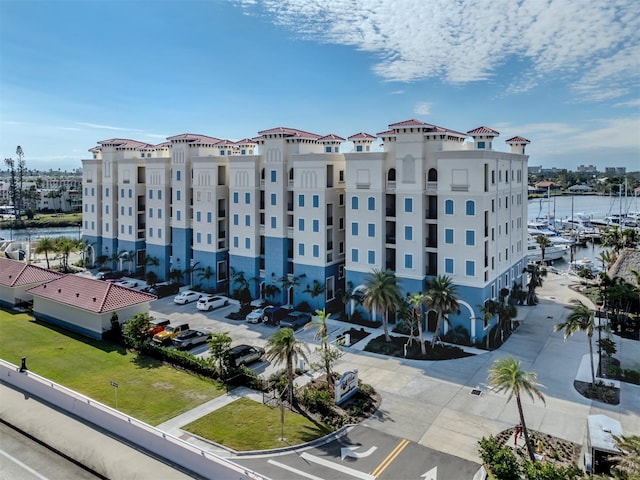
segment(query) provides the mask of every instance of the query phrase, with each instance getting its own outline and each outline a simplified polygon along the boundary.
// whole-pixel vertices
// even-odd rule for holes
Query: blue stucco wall
[[[215,253],[193,250],[193,264],[195,269],[198,269],[192,274],[193,285],[197,285],[200,284],[204,289],[227,293],[226,289],[227,281],[228,280],[218,281],[219,276],[218,271],[218,262],[227,260],[227,252],[215,252]],[[212,274],[208,280],[201,277],[201,275],[206,267],[210,267]],[[223,278],[227,278],[227,271],[223,277]],[[190,281],[191,277],[185,280]]]
[[[229,271],[243,272],[246,279],[249,281],[251,294],[252,298],[255,299],[260,297],[259,285],[261,280],[259,270],[259,258],[255,258],[233,255],[229,255]],[[237,285],[233,285],[233,279],[230,275],[229,281],[230,287],[230,295],[237,289]]]
[[[153,257],[158,258],[160,265],[156,267],[149,265],[145,268],[147,272],[153,271],[158,277],[159,281],[164,281],[168,280],[170,253],[170,246],[168,245],[164,246],[151,244],[147,244],[146,249],[146,253],[147,257]]]
[[[192,229],[172,228],[172,247],[173,263],[169,267],[183,272],[189,268],[190,268],[191,254],[191,249],[193,237],[193,233]],[[185,275],[182,279],[183,282],[189,282]]]

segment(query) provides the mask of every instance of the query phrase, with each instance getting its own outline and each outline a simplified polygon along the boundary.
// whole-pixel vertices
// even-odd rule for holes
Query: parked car
[[[179,334],[189,329],[189,323],[177,323],[166,326],[164,330],[154,335],[152,339],[155,343],[162,345],[166,345],[171,343],[172,339],[176,337]]]
[[[232,362],[235,366],[247,365],[260,360],[266,351],[262,348],[257,346],[253,346],[243,344],[231,348],[230,355]]]
[[[152,286],[148,286],[141,289],[141,291],[155,295],[160,298],[162,298],[170,295],[174,295],[178,294],[181,286],[179,283],[159,283]]]
[[[160,332],[164,331],[165,327],[170,324],[170,320],[166,318],[154,318],[149,321],[149,326],[148,335],[152,336]]]
[[[198,310],[202,310],[209,311],[214,310],[212,309],[217,308],[229,305],[229,298],[222,296],[213,296],[210,295],[206,296],[202,296],[199,298],[196,306]]]
[[[211,334],[207,332],[200,331],[194,330],[189,329],[179,334],[173,339],[173,343],[176,348],[183,350],[189,349],[196,346],[207,342],[211,338]]]
[[[99,271],[96,275],[96,279],[101,280],[116,280],[121,278],[125,275],[124,274],[123,272],[107,270],[108,271]]]
[[[187,290],[185,290],[174,297],[173,302],[177,304],[181,304],[183,305],[195,301],[199,300],[203,295],[198,292]]]
[[[114,283],[118,284],[117,285],[128,288],[133,288],[137,287],[140,283],[140,281],[136,280],[120,280]]]
[[[263,322],[269,324],[278,325],[282,319],[286,317],[291,311],[291,310],[282,306],[268,306],[270,307],[265,307],[264,311]]]
[[[287,327],[292,328],[294,331],[303,326],[311,321],[311,314],[307,312],[293,311],[288,314],[285,318],[280,321],[280,327],[283,328]]]
[[[274,308],[270,305],[268,305],[263,307],[257,308],[250,312],[246,317],[247,322],[256,324],[262,322],[265,316],[265,310],[267,309]]]

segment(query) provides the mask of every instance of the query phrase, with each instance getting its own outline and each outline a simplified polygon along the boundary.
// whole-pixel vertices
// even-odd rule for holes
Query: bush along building
[[[156,146],[128,139],[106,139],[90,150],[94,157],[83,161],[83,236],[90,261],[140,273],[153,271],[159,279],[235,294],[247,289],[253,299],[338,312],[344,308],[342,291],[352,290],[357,298],[373,268],[394,271],[404,294],[423,292],[430,278],[447,274],[456,286],[461,311],[450,316],[448,328],[460,326],[467,330],[472,342],[485,338],[495,319],[486,324],[479,306],[498,298],[501,289],[524,283],[523,270],[526,265],[527,171],[526,138],[514,137],[507,140],[511,152],[495,151],[492,145],[499,133],[484,126],[464,133],[414,120],[396,123],[377,135],[360,132],[345,139],[333,134],[324,136],[282,126],[259,132],[257,137],[234,142],[203,135],[181,134]],[[425,312],[426,328],[435,328],[435,312]],[[370,317],[354,299],[345,307]],[[339,152],[347,141],[352,147],[350,153]]]

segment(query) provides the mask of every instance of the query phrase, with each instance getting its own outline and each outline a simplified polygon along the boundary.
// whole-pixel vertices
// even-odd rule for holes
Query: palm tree
[[[412,308],[412,313],[415,323],[417,323],[419,337],[419,341],[422,355],[426,355],[426,347],[423,335],[422,318],[422,308],[425,303],[425,295],[422,293],[417,293],[409,296],[408,301]]]
[[[537,235],[535,239],[537,244],[540,246],[541,252],[541,264],[544,265],[545,263],[545,256],[546,248],[550,246],[552,244],[550,239],[546,236],[541,234],[542,235]]]
[[[382,315],[382,320],[386,342],[390,342],[391,340],[388,330],[388,311],[394,311],[402,303],[402,297],[395,273],[388,270],[384,270],[374,269],[365,280],[365,291],[363,303],[364,308],[375,316],[375,312],[380,311]]]
[[[209,281],[210,283],[211,278],[213,278],[215,273],[211,266],[206,266],[205,268],[201,270],[198,274],[198,278],[201,280],[206,284],[207,288],[210,287]]]
[[[312,299],[321,296],[325,291],[325,286],[317,280],[314,279],[311,285],[307,285],[307,288],[302,293],[308,293]],[[321,304],[320,300],[318,300],[318,309],[320,309]]]
[[[572,299],[571,304],[575,305],[571,308],[572,312],[568,316],[565,322],[555,324],[554,331],[559,331],[564,330],[564,341],[578,331],[584,331],[587,335],[589,348],[592,382],[592,386],[595,386],[595,372],[593,360],[592,338],[595,328],[595,316],[593,311],[586,305],[577,299]]]
[[[451,313],[458,311],[459,307],[456,288],[453,284],[451,278],[445,275],[440,275],[431,281],[425,294],[424,303],[428,309],[434,309],[437,313],[437,319],[435,331],[432,340],[432,349],[436,343],[440,339],[440,335],[443,319]]]
[[[540,266],[532,263],[530,263],[525,268],[523,272],[529,274],[529,279],[527,295],[527,299],[526,301],[527,305],[536,305],[537,303],[536,288],[542,286],[543,282],[542,278],[547,275],[547,269],[541,269]]]
[[[324,363],[328,390],[330,389],[332,384],[331,359],[329,353],[328,330],[327,321],[330,316],[325,309],[321,310],[316,310],[316,314],[317,318],[308,323],[304,327],[305,330],[310,329],[315,329],[314,340],[321,340],[321,350],[322,356]]]
[[[307,348],[306,344],[300,340],[296,339],[293,329],[288,328],[282,328],[273,334],[268,341],[265,356],[267,360],[285,364],[288,378],[288,400],[290,405],[293,405],[294,397],[294,364],[299,356],[308,362],[305,352]]]
[[[615,254],[613,254],[611,250],[603,250],[598,254],[598,259],[601,261],[602,265],[604,271],[607,271],[611,265],[615,260]]]
[[[530,439],[524,416],[521,400],[521,393],[526,393],[533,400],[537,397],[546,403],[543,395],[537,388],[543,386],[537,382],[537,376],[535,372],[526,372],[521,369],[521,361],[511,356],[508,356],[500,359],[497,359],[489,369],[488,384],[499,392],[508,391],[509,395],[507,399],[507,403],[515,396],[521,424],[529,456],[531,461],[535,461],[534,451]]]
[[[55,241],[50,237],[42,237],[38,242],[35,251],[36,255],[44,253],[47,265],[47,269],[50,269],[50,263],[48,255],[50,251],[51,252],[55,251]]]

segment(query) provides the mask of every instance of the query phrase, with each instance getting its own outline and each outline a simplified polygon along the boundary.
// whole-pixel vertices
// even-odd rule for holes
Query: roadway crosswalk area
[[[288,452],[277,455],[270,455],[246,457],[235,457],[233,461],[274,479],[285,480],[292,479],[327,480],[350,479],[371,480],[416,480],[473,479],[481,467],[479,464],[431,449],[405,439],[386,434],[363,426],[356,426],[345,435],[323,446]]]

